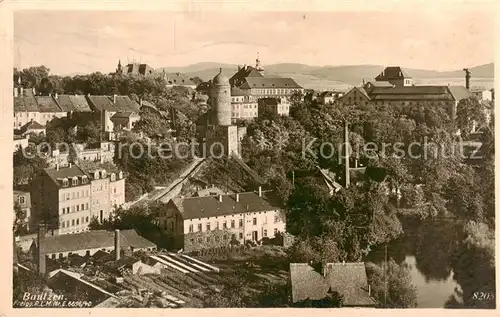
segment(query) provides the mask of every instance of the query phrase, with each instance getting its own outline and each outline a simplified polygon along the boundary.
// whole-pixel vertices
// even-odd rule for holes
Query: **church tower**
[[[220,68],[220,72],[213,78],[211,87],[210,92],[212,103],[213,108],[215,112],[215,124],[221,126],[227,126],[231,125],[231,90],[228,77],[224,76],[222,73],[222,68]]]
[[[262,75],[264,75],[264,70],[261,65],[261,62],[259,57],[259,53],[257,51],[257,56],[256,60],[255,69]]]
[[[121,63],[121,60],[119,60],[116,71],[116,75],[122,75],[123,71]]]

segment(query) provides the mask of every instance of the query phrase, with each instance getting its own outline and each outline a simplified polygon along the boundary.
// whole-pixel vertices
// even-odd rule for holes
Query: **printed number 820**
[[[473,295],[473,300],[493,300],[495,297],[493,293],[489,292],[475,292]]]

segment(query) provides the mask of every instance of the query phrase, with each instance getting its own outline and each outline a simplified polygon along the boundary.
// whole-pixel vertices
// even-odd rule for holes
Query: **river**
[[[449,306],[449,301],[452,297],[456,302],[461,303],[461,287],[454,279],[454,273],[452,269],[453,256],[458,246],[457,234],[459,231],[455,223],[443,221],[433,221],[429,222],[419,222],[405,225],[405,234],[397,240],[387,244],[387,256],[408,268],[412,283],[417,289],[417,300],[418,308],[443,308]],[[372,251],[364,260],[379,264],[383,263],[385,254],[384,247],[380,246]]]

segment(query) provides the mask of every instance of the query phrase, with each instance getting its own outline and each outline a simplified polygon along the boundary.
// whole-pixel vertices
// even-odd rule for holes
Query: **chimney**
[[[371,296],[371,287],[372,286],[368,285],[368,295]]]
[[[262,197],[262,188],[263,187],[259,186],[259,197]]]
[[[41,275],[45,275],[46,271],[46,260],[45,249],[45,245],[46,225],[44,224],[39,224],[38,235],[38,247],[37,251],[38,263],[38,273]]]
[[[466,88],[468,91],[470,87],[470,82],[471,74],[468,68],[465,68],[463,69],[466,75],[465,74]]]
[[[222,194],[220,194],[219,197],[219,202],[222,202]]]
[[[117,95],[115,93],[113,96],[113,103],[116,104],[116,99]]]
[[[348,188],[350,184],[349,161],[349,136],[348,125],[347,121],[345,121],[344,125],[344,136],[345,154],[344,152],[345,160],[345,187]]]
[[[72,164],[73,163],[69,162],[69,168],[72,168]]]
[[[56,168],[57,172],[59,169],[59,165],[60,164],[56,163]]]
[[[17,87],[14,87],[14,92],[13,90],[14,94],[14,97],[18,97],[18,92],[19,92]]]
[[[235,197],[237,203],[238,201],[239,203],[239,193],[236,193],[236,199]]]
[[[57,101],[58,97],[58,93],[56,92],[54,96],[54,97]]]
[[[116,261],[118,261],[120,258],[120,231],[119,229],[115,229],[114,242],[115,260]]]

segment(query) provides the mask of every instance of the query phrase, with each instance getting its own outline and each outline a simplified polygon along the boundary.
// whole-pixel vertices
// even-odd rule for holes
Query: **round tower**
[[[221,67],[219,74],[213,78],[210,90],[210,94],[213,108],[215,112],[216,125],[225,126],[231,125],[231,99],[229,79],[222,74],[222,69]]]

